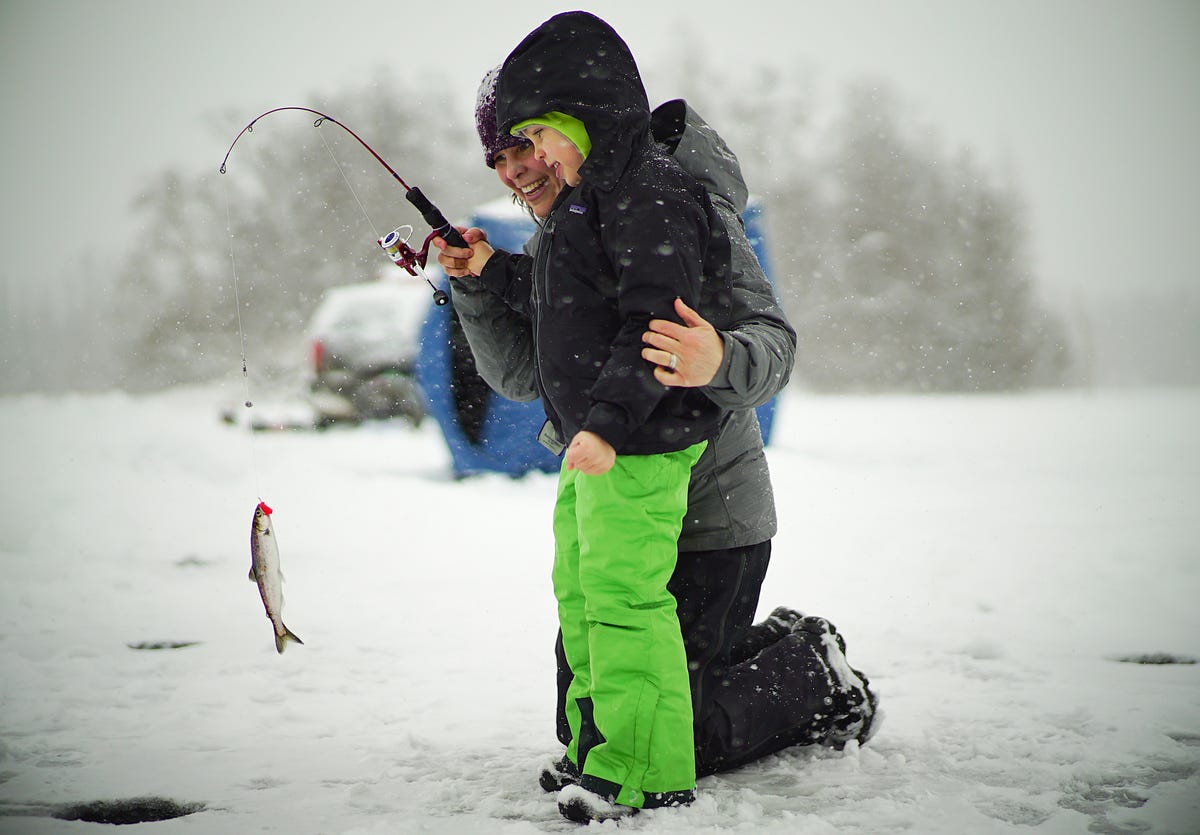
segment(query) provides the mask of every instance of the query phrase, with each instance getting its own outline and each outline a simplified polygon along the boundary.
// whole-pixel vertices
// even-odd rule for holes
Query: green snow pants
[[[567,693],[566,712],[573,736],[566,755],[580,767],[585,787],[591,777],[616,794],[616,803],[634,807],[646,806],[648,796],[695,789],[693,719],[687,663],[674,599],[666,587],[675,567],[691,469],[706,446],[702,443],[668,454],[618,456],[610,472],[593,477],[562,467],[554,513],[555,561],[552,575],[565,653],[575,676]]]

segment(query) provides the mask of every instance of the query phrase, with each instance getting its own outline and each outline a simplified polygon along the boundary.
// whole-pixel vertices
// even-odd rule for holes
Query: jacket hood
[[[649,140],[650,108],[638,67],[627,45],[611,26],[592,14],[576,11],[555,15],[529,34],[510,54],[501,67],[496,93],[496,119],[499,132],[507,135],[517,123],[555,110],[582,120],[592,142],[592,150],[579,173],[603,189],[610,188],[627,164],[637,142]]]
[[[737,157],[717,132],[683,99],[675,99],[661,105],[652,112],[651,125],[654,140],[668,151],[684,171],[702,183],[712,197],[725,201],[736,214],[740,215],[746,209],[749,193]]]

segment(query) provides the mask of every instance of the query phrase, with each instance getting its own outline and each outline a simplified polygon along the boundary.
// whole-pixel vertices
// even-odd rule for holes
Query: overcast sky
[[[986,164],[1011,172],[1028,201],[1037,269],[1053,293],[1117,294],[1130,287],[1196,288],[1200,195],[1200,3],[1195,0],[916,0],[912,2],[696,0],[683,4],[612,0],[581,5],[613,23],[639,59],[655,102],[673,94],[654,87],[654,69],[674,54],[663,47],[679,37],[680,15],[714,65],[770,62],[789,69],[803,62],[830,84],[869,74],[887,78],[920,119],[937,127],[949,145],[974,147]],[[311,0],[0,0],[0,83],[4,105],[2,182],[6,210],[0,238],[5,257],[0,273],[7,282],[42,282],[68,268],[85,245],[103,253],[132,234],[128,203],[149,175],[170,165],[188,171],[215,169],[237,129],[259,112],[283,104],[309,104],[313,93],[336,91],[386,65],[402,74],[438,68],[465,103],[482,75],[546,17],[574,6],[535,0],[507,3],[464,0],[445,4]],[[231,107],[240,116],[223,137],[213,134],[213,117]],[[460,118],[469,126],[471,110],[463,105]]]

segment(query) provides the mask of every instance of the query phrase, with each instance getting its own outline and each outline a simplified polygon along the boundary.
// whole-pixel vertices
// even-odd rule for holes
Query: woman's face
[[[536,157],[534,146],[524,143],[501,151],[494,156],[495,169],[500,181],[522,199],[539,219],[547,217],[561,188],[561,184],[553,171],[543,160]]]

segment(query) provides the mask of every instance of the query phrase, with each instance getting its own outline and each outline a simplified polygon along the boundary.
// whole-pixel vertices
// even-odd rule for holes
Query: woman
[[[698,388],[727,411],[718,434],[693,470],[677,565],[668,589],[675,595],[691,676],[698,775],[734,767],[790,745],[815,742],[837,745],[868,735],[873,698],[864,687],[851,695],[834,670],[850,669],[826,653],[840,654],[841,646],[823,620],[779,608],[763,623],[752,625],[776,527],[773,493],[754,409],[776,396],[790,378],[796,339],[745,236],[739,217],[748,196],[736,159],[719,136],[680,100],[658,107],[651,122],[655,137],[691,174],[704,183],[729,232],[734,259],[731,325],[716,331],[700,313],[678,304],[682,326],[659,319],[651,322],[642,356],[658,365],[655,374],[663,384]],[[444,247],[438,259],[452,280],[452,298],[481,374],[497,392],[513,400],[534,400],[530,322],[483,288],[468,268],[471,255],[486,262],[492,254],[480,229],[462,230],[476,252]],[[485,162],[537,219],[546,217],[562,185],[522,139],[497,133],[494,114],[495,70],[480,86],[476,115]],[[562,702],[570,676],[560,651],[559,736],[565,745],[569,739]],[[543,776],[543,787],[553,791],[575,776],[552,767]],[[515,267],[528,256],[494,253]],[[824,705],[827,696],[841,706],[833,712]]]

